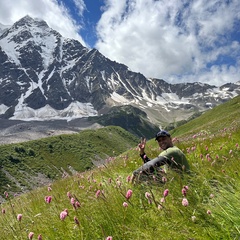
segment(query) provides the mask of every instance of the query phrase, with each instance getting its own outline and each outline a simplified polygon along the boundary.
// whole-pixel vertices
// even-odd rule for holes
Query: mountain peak
[[[49,27],[45,21],[41,19],[37,18],[33,18],[28,15],[25,16],[18,21],[13,24],[14,29],[15,28],[18,28],[22,26],[33,26],[35,25],[37,27]]]
[[[235,85],[230,85],[221,89],[210,85],[198,83],[170,84],[160,79],[148,79],[140,73],[130,71],[128,67],[107,58],[96,49],[90,50],[82,46],[79,41],[62,37],[58,32],[50,28],[45,21],[26,15],[10,27],[3,31],[0,37],[0,118],[22,119],[26,120],[33,119],[37,120],[62,118],[66,119],[104,114],[114,106],[131,105],[143,109],[153,122],[171,122],[186,119],[197,111],[204,111],[210,106],[216,105],[239,94],[239,87]]]

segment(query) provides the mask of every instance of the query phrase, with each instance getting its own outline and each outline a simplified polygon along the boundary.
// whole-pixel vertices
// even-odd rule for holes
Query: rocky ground
[[[34,140],[51,136],[63,134],[76,133],[82,130],[87,129],[95,129],[101,127],[100,125],[96,124],[89,123],[85,117],[80,119],[75,119],[71,121],[62,120],[40,121],[26,121],[12,120],[0,119],[0,144],[7,144],[23,142],[31,140]]]

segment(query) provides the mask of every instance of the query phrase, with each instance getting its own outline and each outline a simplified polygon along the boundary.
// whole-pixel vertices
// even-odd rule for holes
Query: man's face
[[[158,137],[157,142],[158,140],[159,147],[164,150],[166,150],[168,148],[173,146],[173,145],[171,137],[165,136],[163,137]]]

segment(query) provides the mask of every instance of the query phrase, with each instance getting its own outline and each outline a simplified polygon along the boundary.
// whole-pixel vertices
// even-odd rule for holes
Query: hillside
[[[236,97],[232,100],[205,113],[199,117],[184,125],[173,130],[172,134],[176,145],[184,151],[190,163],[191,169],[191,174],[181,177],[173,172],[169,171],[165,179],[159,178],[133,185],[129,181],[129,177],[133,170],[140,166],[141,162],[137,148],[131,148],[108,161],[105,165],[83,173],[78,173],[73,176],[56,181],[49,185],[14,198],[6,192],[4,196],[7,201],[1,205],[2,211],[0,222],[1,239],[27,239],[29,233],[34,234],[34,239],[80,239],[89,240],[93,239],[134,240],[144,239],[183,240],[189,239],[200,240],[212,239],[239,240],[240,234],[240,167],[239,163],[240,157],[240,119],[239,115],[240,97]],[[152,138],[147,144],[147,152],[150,158],[156,156],[159,152],[157,144]],[[131,197],[126,197],[129,190],[133,191]],[[168,195],[164,194],[165,190],[168,190]]]
[[[159,126],[156,125],[150,122],[146,113],[143,111],[135,107],[128,105],[124,106],[111,107],[113,108],[107,113],[100,116],[89,117],[88,120],[93,123],[97,123],[103,126],[115,125],[121,127],[136,136],[140,138],[141,137],[145,137],[149,139],[152,138],[153,134],[157,132],[159,130]]]
[[[139,109],[132,106],[126,105],[128,106],[122,106],[114,107],[107,113],[99,117],[77,118],[70,121],[62,120],[30,121],[25,121],[4,119],[0,119],[0,144],[7,144],[24,142],[37,139],[46,138],[50,136],[55,136],[63,134],[68,134],[77,133],[80,131],[88,129],[92,129],[94,130],[106,126],[119,126],[139,138],[142,137],[151,138],[153,133],[157,132],[159,128],[158,126],[151,123],[146,114],[146,113]]]
[[[81,172],[90,169],[95,165],[101,165],[109,158],[114,157],[127,150],[128,149],[137,145],[138,139],[123,129],[118,127],[107,127],[94,130],[86,130],[73,134],[65,134],[17,144],[0,145],[1,156],[0,157],[0,164],[1,168],[0,173],[0,192],[2,193],[6,191],[18,193],[26,191],[53,181],[60,178],[65,175],[70,175],[79,171]]]
[[[238,129],[239,128],[240,110],[240,95],[225,103],[215,107],[212,109],[203,113],[200,117],[196,118],[189,122],[177,128],[172,131],[173,135],[181,136],[185,136],[197,134],[201,132],[205,132],[209,133],[214,134],[220,133],[220,130],[227,128],[234,128]]]

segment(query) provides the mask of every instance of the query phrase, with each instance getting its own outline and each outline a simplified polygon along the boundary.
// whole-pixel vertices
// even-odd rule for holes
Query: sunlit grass
[[[33,239],[37,239],[41,233],[42,239],[62,239],[114,239],[190,239],[239,239],[240,233],[240,179],[239,175],[240,165],[240,128],[219,129],[217,134],[206,133],[180,138],[175,142],[185,153],[191,165],[192,174],[181,177],[173,172],[169,172],[166,177],[167,181],[162,183],[162,179],[152,179],[147,182],[143,182],[133,185],[128,182],[129,174],[142,163],[137,149],[133,148],[117,157],[109,158],[107,163],[93,170],[77,174],[52,183],[51,186],[47,186],[17,197],[9,196],[1,207],[3,212],[0,217],[0,223],[1,239],[28,239],[30,231],[34,233]],[[149,154],[153,156],[159,152],[157,145],[152,139],[147,146]],[[60,220],[60,213],[68,208],[68,215],[64,220]],[[129,189],[132,190],[132,196],[127,199],[126,195]],[[51,196],[52,200],[49,204],[45,200],[46,196]],[[22,221],[17,220],[17,214],[22,214]],[[184,197],[183,192],[184,185],[187,189]],[[168,188],[168,195],[164,197],[164,192]],[[183,205],[183,198],[187,199],[187,204]],[[76,201],[80,203],[80,206],[75,206]],[[79,224],[75,223],[77,218]]]
[[[116,157],[108,157],[105,164],[95,169],[76,174],[54,182],[50,185],[35,190],[23,195],[13,197],[13,193],[1,193],[5,198],[6,202],[1,204],[0,227],[0,239],[80,239],[124,240],[141,239],[181,239],[234,239],[239,240],[240,234],[240,170],[240,125],[239,96],[224,105],[207,112],[200,117],[178,128],[173,130],[174,143],[185,152],[191,167],[191,174],[182,176],[170,171],[164,179],[158,176],[153,177],[148,181],[133,185],[129,183],[129,177],[134,169],[138,168],[142,163],[136,146]],[[160,151],[154,139],[147,142],[147,152],[149,157],[155,157]],[[52,161],[57,161],[67,148],[80,145],[72,141],[69,145],[60,147],[57,140],[54,150],[59,155]],[[113,145],[125,142],[115,138],[109,140],[105,148],[112,153]],[[31,145],[31,149],[25,148],[30,158],[37,152]],[[69,214],[64,218],[59,216],[63,212]],[[22,213],[21,221],[16,217]],[[14,155],[12,161],[19,161]],[[47,149],[49,152],[49,143],[47,139]],[[16,150],[21,153],[22,147]],[[90,131],[88,136],[94,136]],[[132,195],[127,194],[131,189]],[[74,161],[72,153],[70,159]],[[51,201],[45,199],[50,196]],[[91,141],[86,143],[92,145]],[[74,151],[79,151],[74,147]]]

